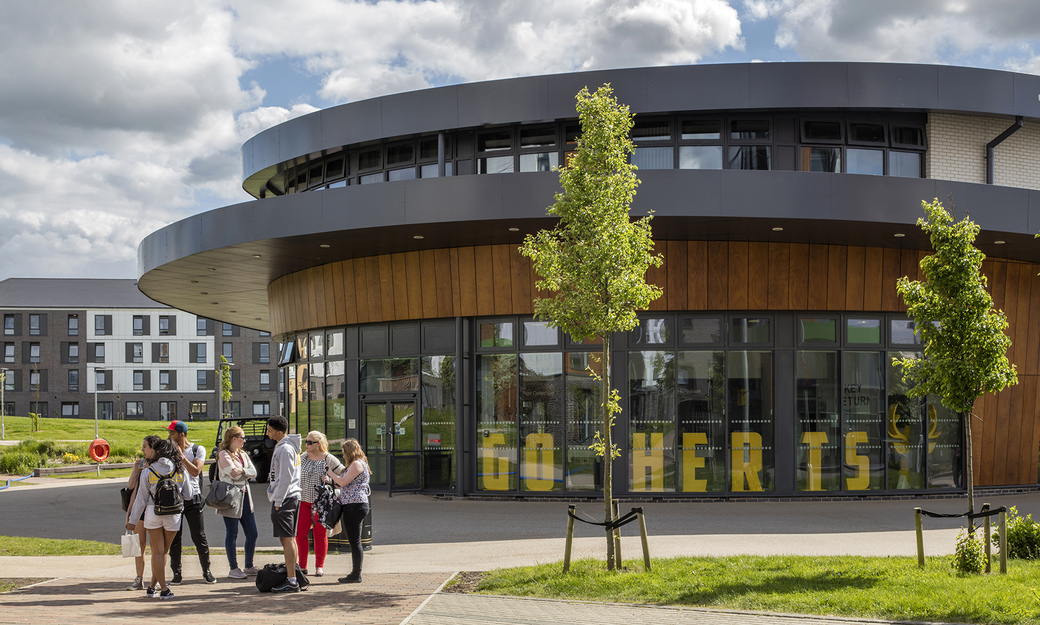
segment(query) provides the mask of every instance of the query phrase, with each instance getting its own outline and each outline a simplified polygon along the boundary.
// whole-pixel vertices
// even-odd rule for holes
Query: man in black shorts
[[[272,457],[267,494],[272,504],[271,516],[274,537],[279,538],[283,548],[286,566],[287,578],[285,582],[272,588],[272,592],[299,592],[300,589],[295,576],[298,554],[295,540],[297,516],[299,508],[301,491],[299,469],[300,465],[299,448],[299,435],[287,435],[288,423],[284,416],[273,416],[267,420],[267,436],[277,443]]]

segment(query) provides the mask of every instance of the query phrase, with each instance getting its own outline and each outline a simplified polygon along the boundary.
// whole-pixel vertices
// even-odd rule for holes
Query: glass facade
[[[921,350],[911,321],[886,314],[668,314],[646,315],[632,331],[612,338],[611,387],[617,388],[623,408],[614,425],[613,439],[622,454],[615,463],[615,488],[619,495],[725,496],[920,491],[963,487],[962,433],[959,418],[930,397],[913,399],[892,360]],[[577,342],[540,321],[521,317],[456,320],[468,337],[446,333],[440,354],[421,354],[416,323],[377,327],[357,326],[298,337],[299,359],[282,369],[291,425],[298,431],[323,430],[332,442],[351,436],[361,439],[381,488],[534,496],[598,491],[602,485],[603,460],[590,448],[602,430],[602,345]],[[391,355],[392,337],[414,337],[415,355]],[[377,336],[380,354],[365,354]]]

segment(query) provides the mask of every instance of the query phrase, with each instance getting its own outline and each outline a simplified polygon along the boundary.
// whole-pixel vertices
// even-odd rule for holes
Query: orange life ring
[[[109,444],[104,439],[98,438],[93,441],[89,447],[88,453],[93,460],[97,462],[103,462],[108,458],[110,451]]]

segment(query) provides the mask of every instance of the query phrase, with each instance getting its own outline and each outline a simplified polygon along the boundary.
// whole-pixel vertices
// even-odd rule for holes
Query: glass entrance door
[[[373,487],[381,487],[390,490],[417,490],[421,488],[420,470],[419,419],[418,403],[413,399],[397,400],[364,401],[362,413],[365,420],[363,430],[365,434],[364,448],[372,471],[371,483]]]

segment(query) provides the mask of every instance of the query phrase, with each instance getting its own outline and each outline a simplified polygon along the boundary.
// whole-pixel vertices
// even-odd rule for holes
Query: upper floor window
[[[886,120],[828,119],[802,118],[800,128],[801,153],[799,170],[881,176],[923,177],[925,148],[923,122],[919,127],[911,122]]]
[[[14,314],[4,314],[4,335],[15,335],[16,322],[16,318]]]
[[[68,314],[67,324],[68,336],[78,336],[79,332],[79,314]]]
[[[15,363],[15,343],[4,343],[4,363]]]
[[[94,315],[95,335],[102,336],[111,335],[112,331],[112,315]]]
[[[199,317],[197,320],[197,328],[196,332],[198,336],[204,336],[208,334],[208,323],[206,318]]]
[[[94,346],[94,362],[101,363],[105,362],[105,343],[95,343]]]
[[[149,317],[144,315],[133,315],[133,336],[144,336],[149,335]]]
[[[227,323],[222,323],[222,336],[234,336],[234,331],[233,324]]]
[[[40,363],[41,359],[40,348],[40,343],[30,343],[29,363]]]
[[[33,336],[37,336],[41,335],[41,314],[29,314],[29,335]]]
[[[176,334],[175,327],[175,317],[171,316],[161,315],[159,318],[159,336],[172,336]]]
[[[68,348],[67,359],[68,363],[79,363],[79,343],[69,343]]]
[[[222,345],[221,355],[229,362],[233,362],[233,344],[230,342],[223,342]]]

